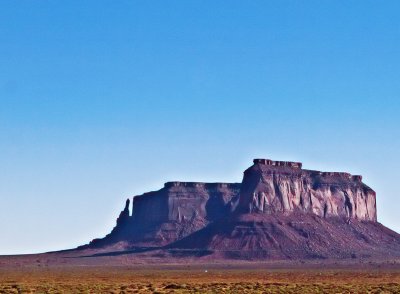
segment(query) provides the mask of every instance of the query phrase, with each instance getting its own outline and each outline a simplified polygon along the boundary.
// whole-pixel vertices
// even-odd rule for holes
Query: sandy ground
[[[385,262],[362,260],[330,261],[324,260],[302,261],[257,261],[247,262],[235,260],[226,261],[214,261],[198,258],[185,258],[165,261],[152,258],[145,259],[126,254],[100,256],[92,257],[90,252],[72,253],[64,253],[36,255],[6,256],[0,257],[0,293],[400,293],[400,261]]]

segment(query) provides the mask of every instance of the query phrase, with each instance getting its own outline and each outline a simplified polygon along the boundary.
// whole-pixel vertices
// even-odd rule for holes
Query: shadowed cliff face
[[[232,202],[238,199],[240,188],[240,184],[217,183],[179,182],[167,182],[162,190],[148,193],[133,198],[133,212],[132,216],[135,221],[142,222],[161,222],[174,221],[179,222],[200,220],[205,222],[214,220],[227,215],[229,213]]]
[[[346,173],[321,172],[301,169],[301,164],[288,162],[276,162],[269,160],[254,160],[254,165],[245,171],[237,211],[241,213],[263,213],[267,214],[282,213],[287,214],[296,211],[312,213],[325,218],[332,217],[355,218],[361,220],[377,221],[375,192],[361,181],[361,176],[352,176]]]
[[[209,223],[227,216],[232,212],[234,204],[238,202],[240,188],[240,184],[230,183],[169,182],[159,191],[149,192],[133,198],[132,209],[132,215],[130,215],[129,208],[129,200],[127,200],[125,208],[118,217],[116,226],[109,235],[102,239],[95,239],[90,243],[94,246],[103,246],[122,241],[125,241],[132,245],[145,246],[158,246],[167,244],[180,239],[204,227]]]

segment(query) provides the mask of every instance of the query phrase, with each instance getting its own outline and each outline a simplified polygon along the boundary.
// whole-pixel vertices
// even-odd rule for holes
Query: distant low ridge
[[[121,244],[127,249],[139,247],[154,248],[161,250],[188,250],[194,252],[206,252],[218,258],[260,259],[354,258],[385,257],[400,257],[400,235],[377,222],[376,193],[370,187],[363,183],[361,176],[342,172],[323,172],[303,169],[301,162],[276,161],[265,159],[255,159],[252,166],[245,170],[242,183],[167,182],[162,189],[134,197],[132,203],[132,215],[130,211],[130,200],[128,199],[124,208],[117,220],[117,224],[110,234],[101,239],[96,239],[78,249],[99,248]]]

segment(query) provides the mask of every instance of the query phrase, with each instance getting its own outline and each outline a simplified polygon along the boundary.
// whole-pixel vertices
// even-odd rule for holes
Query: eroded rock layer
[[[267,214],[286,213],[297,211],[312,213],[325,218],[335,216],[373,221],[377,221],[376,206],[376,194],[372,189],[363,183],[361,176],[353,176],[347,173],[329,172],[322,172],[302,169],[301,163],[276,161],[264,159],[255,159],[254,164],[244,172],[239,204],[237,210],[244,213],[263,213]]]
[[[103,246],[119,242],[124,241],[131,245],[144,246],[161,246],[178,240],[204,227],[209,223],[229,215],[233,211],[233,206],[238,200],[240,189],[240,184],[234,183],[211,183],[189,182],[167,182],[162,189],[153,192],[149,192],[133,198],[132,209],[132,215],[130,215],[129,208],[130,200],[127,200],[125,208],[121,213],[117,220],[117,224],[110,234],[102,239],[96,239],[91,242],[91,246]]]

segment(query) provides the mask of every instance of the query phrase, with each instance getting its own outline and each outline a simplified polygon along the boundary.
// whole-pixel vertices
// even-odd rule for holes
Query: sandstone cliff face
[[[217,183],[181,182],[169,182],[165,184],[163,189],[155,192],[146,193],[133,199],[132,216],[133,220],[140,222],[161,222],[172,221],[179,222],[200,220],[201,221],[212,221],[226,215],[230,212],[232,203],[238,199],[241,184]]]
[[[129,199],[127,200],[125,208],[121,213],[117,220],[117,224],[110,234],[102,239],[96,239],[91,242],[91,245],[98,246],[102,246],[121,241],[125,241],[132,245],[145,246],[158,246],[168,244],[184,237],[204,227],[209,223],[227,216],[232,212],[234,204],[238,202],[240,188],[240,184],[234,183],[211,183],[189,182],[167,182],[160,191],[149,192],[133,198],[132,209],[132,215],[130,215],[129,208]]]
[[[311,213],[325,218],[337,216],[339,217],[373,221],[377,221],[376,206],[376,195],[374,191],[362,182],[361,176],[353,176],[347,173],[322,172],[302,169],[301,163],[276,161],[264,159],[255,159],[254,164],[244,172],[239,204],[236,212],[243,213],[262,213],[266,214],[300,212]]]

